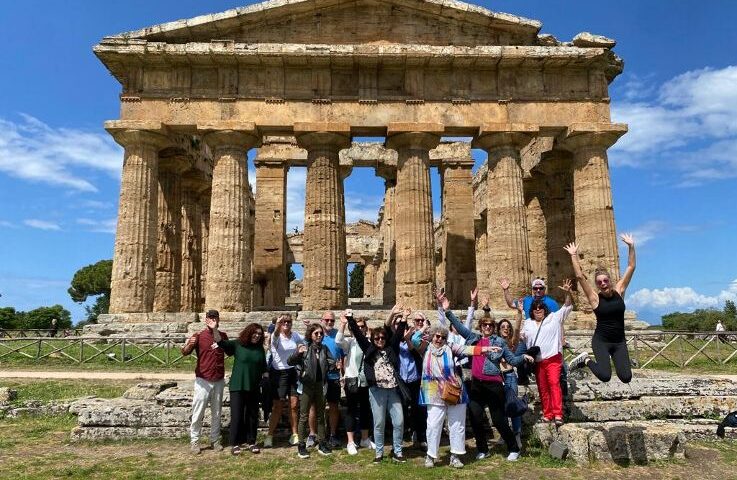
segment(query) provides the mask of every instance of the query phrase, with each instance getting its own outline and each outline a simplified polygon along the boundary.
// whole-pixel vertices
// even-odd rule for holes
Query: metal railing
[[[182,356],[180,350],[186,339],[186,335],[176,336],[100,337],[51,337],[45,336],[25,337],[5,336],[0,339],[0,364],[27,361],[61,361],[79,364],[92,363],[145,364],[169,367],[177,364],[190,357]],[[626,339],[634,368],[664,368],[711,365],[725,365],[731,362],[737,364],[737,332],[687,332],[646,331],[642,332],[626,332]],[[591,352],[591,333],[567,332],[566,338],[572,346],[564,351],[567,360],[584,350]]]
[[[52,329],[0,329],[0,338],[17,338],[38,337],[53,337],[52,338],[61,337],[77,337],[82,335],[82,328],[70,328],[66,329],[58,329],[55,331]]]

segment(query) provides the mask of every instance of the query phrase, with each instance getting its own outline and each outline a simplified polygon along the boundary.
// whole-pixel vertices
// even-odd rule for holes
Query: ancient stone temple
[[[622,71],[622,62],[612,51],[615,41],[583,32],[567,43],[540,32],[542,23],[451,0],[275,0],[214,14],[105,37],[93,51],[122,85],[120,119],[106,122],[107,131],[125,148],[114,260],[110,312],[126,318],[155,313],[200,312],[213,307],[227,313],[284,308],[288,296],[287,273],[289,263],[302,262],[304,273],[301,301],[303,310],[337,309],[347,305],[347,262],[362,263],[365,270],[365,295],[384,305],[399,302],[417,308],[430,308],[432,285],[443,284],[453,302],[463,302],[472,286],[478,283],[497,309],[505,305],[495,279],[507,275],[515,292],[522,293],[536,274],[556,284],[571,271],[561,246],[573,239],[580,243],[585,270],[603,264],[616,276],[618,262],[607,150],[626,130],[625,125],[611,123],[608,84]],[[385,196],[376,225],[357,227],[353,240],[346,233],[344,181],[354,168],[372,168],[385,182]],[[286,233],[287,171],[296,165],[307,168],[304,232],[292,242]],[[430,169],[441,173],[442,217],[438,226],[433,221]],[[251,189],[247,166],[249,150],[255,149],[255,196]],[[487,161],[474,175],[471,148],[482,149]],[[353,143],[354,137],[384,137],[383,144]]]

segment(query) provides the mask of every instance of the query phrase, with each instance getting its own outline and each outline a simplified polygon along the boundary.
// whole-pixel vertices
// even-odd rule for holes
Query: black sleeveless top
[[[599,303],[594,312],[597,321],[594,336],[606,342],[625,342],[624,327],[625,302],[616,289],[611,297],[606,297],[600,293],[598,295],[599,299]]]

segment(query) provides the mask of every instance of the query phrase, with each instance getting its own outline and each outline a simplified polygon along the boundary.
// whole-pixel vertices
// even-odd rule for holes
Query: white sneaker
[[[273,446],[273,436],[271,435],[266,435],[264,439],[264,448],[272,448]]]
[[[507,461],[511,461],[513,462],[518,460],[520,456],[520,452],[510,452],[507,458]]]
[[[365,439],[362,439],[359,444],[361,448],[369,448],[373,451],[375,451],[376,447],[374,442],[369,438]]]
[[[568,368],[569,366],[569,371],[573,371],[586,365],[589,359],[589,355],[588,352],[583,352],[578,355],[569,363]]]
[[[425,468],[433,468],[435,465],[434,459],[428,455],[425,458],[424,464]]]
[[[449,466],[453,468],[462,468],[465,466],[464,465],[456,455],[451,455]]]
[[[482,460],[490,456],[489,455],[489,454],[485,452],[480,452],[475,456],[476,460]]]
[[[316,439],[316,435],[309,434],[306,440],[306,446],[307,448],[311,448],[315,446],[317,442]]]
[[[347,445],[346,449],[349,455],[357,455],[358,451],[355,443],[353,442],[349,442]]]
[[[299,439],[298,435],[293,433],[289,438],[289,443],[291,446],[295,446],[299,443]]]

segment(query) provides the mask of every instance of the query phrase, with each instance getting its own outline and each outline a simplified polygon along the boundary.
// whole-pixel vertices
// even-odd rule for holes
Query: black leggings
[[[485,427],[485,418],[484,409],[488,405],[493,425],[499,432],[506,444],[509,452],[520,452],[515,436],[510,427],[505,412],[505,395],[503,383],[484,381],[473,379],[469,395],[470,399],[469,408],[471,422],[478,452],[483,453],[488,453],[487,437]]]
[[[613,361],[618,378],[624,383],[630,383],[632,376],[631,365],[626,342],[607,342],[594,335],[592,342],[592,348],[596,361],[589,361],[588,366],[597,378],[603,382],[608,382],[611,378],[612,373],[610,361],[610,356]]]
[[[368,387],[359,387],[355,394],[346,390],[346,403],[348,412],[345,418],[345,426],[347,432],[356,432],[356,427],[359,426],[361,430],[371,430],[373,425],[372,414],[369,400]]]
[[[406,384],[410,392],[411,400],[407,401],[403,401],[403,412],[405,420],[405,425],[410,424],[412,430],[416,435],[417,442],[426,442],[427,416],[427,407],[419,404],[421,381],[417,380],[413,382],[407,382]]]
[[[256,391],[230,391],[230,398],[231,421],[229,430],[230,446],[245,444],[251,445],[256,443],[258,423],[259,399],[259,393],[257,389]]]

